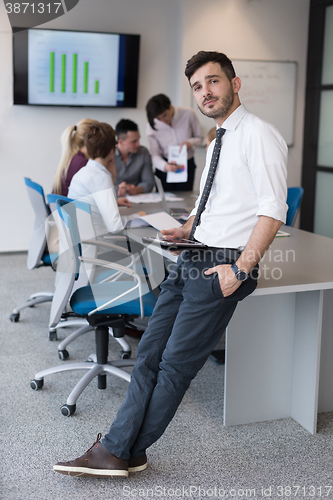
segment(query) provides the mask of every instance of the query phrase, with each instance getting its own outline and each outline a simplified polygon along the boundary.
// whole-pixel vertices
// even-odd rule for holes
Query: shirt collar
[[[173,105],[174,110],[174,114],[173,115],[172,120],[177,119],[179,113],[178,112],[178,107],[174,106]]]
[[[235,111],[226,119],[222,125],[222,129],[223,128],[227,130],[231,130],[234,131],[237,127],[240,122],[243,118],[248,112],[247,108],[242,104],[241,105],[237,107]]]
[[[117,146],[116,145],[115,152],[115,156],[120,157],[122,160],[121,154]],[[135,153],[129,153],[129,158],[130,160]]]
[[[92,164],[96,167],[110,174],[111,175],[109,171],[106,168],[106,167],[97,161],[93,160],[94,159],[90,159],[89,158],[88,163]]]

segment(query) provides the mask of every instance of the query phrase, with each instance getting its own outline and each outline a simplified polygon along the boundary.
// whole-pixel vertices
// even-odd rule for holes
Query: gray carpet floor
[[[47,377],[42,390],[35,392],[30,389],[30,381],[36,372],[60,363],[57,354],[57,343],[48,340],[49,303],[22,311],[20,321],[14,324],[8,320],[12,309],[37,290],[53,291],[54,273],[49,268],[27,271],[25,254],[1,254],[0,259],[0,333],[1,337],[0,448],[0,498],[4,500],[93,500],[160,498],[242,498],[261,499],[267,497],[275,499],[285,498],[310,499],[333,498],[333,412],[319,415],[318,433],[312,436],[291,418],[224,428],[222,422],[224,368],[208,360],[190,387],[175,417],[161,439],[148,450],[149,468],[144,472],[133,474],[127,479],[89,479],[68,477],[52,472],[54,462],[76,458],[91,446],[99,432],[106,433],[124,398],[127,385],[125,381],[109,376],[107,390],[99,391],[94,380],[79,399],[76,413],[70,417],[61,416],[60,406],[66,402],[67,395],[83,372],[68,372]],[[84,361],[94,349],[94,335],[89,333],[69,346],[70,361]],[[118,344],[111,339],[110,358],[117,358]],[[138,339],[128,339],[134,352],[138,344]],[[59,331],[58,338],[63,338],[69,332]]]

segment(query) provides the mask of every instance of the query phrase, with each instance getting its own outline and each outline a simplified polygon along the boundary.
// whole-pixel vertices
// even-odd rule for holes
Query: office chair
[[[27,262],[27,268],[30,270],[43,266],[51,266],[56,260],[58,254],[50,255],[47,248],[47,234],[48,228],[45,224],[50,214],[48,207],[45,201],[43,188],[38,184],[25,177],[24,179],[30,201],[35,214],[34,226],[29,246]],[[28,307],[32,307],[40,303],[51,302],[53,297],[53,292],[39,292],[30,296],[28,300],[13,309],[10,319],[13,322],[18,322],[20,318],[20,311]]]
[[[91,215],[90,205],[80,200],[72,200],[66,197],[54,193],[47,195],[47,200],[57,227],[60,221],[57,210],[56,204],[57,200],[62,200],[66,203],[74,203],[76,207],[76,213],[80,237],[82,244],[82,253],[83,257],[96,258],[100,249],[117,252],[118,258],[128,259],[127,265],[135,269],[135,259],[127,249],[111,243],[111,241],[127,241],[126,237],[120,235],[116,235],[107,241],[96,237]],[[80,328],[69,335],[58,345],[58,355],[61,360],[66,360],[69,356],[67,346],[83,334],[94,330],[85,319],[80,316],[75,315],[67,303],[60,319],[57,323],[51,322],[49,326],[49,335],[57,339],[57,329],[79,326]],[[75,283],[73,289],[73,294],[76,288],[80,288],[89,284],[106,281],[115,277],[116,270],[109,270],[102,272],[96,272],[96,266],[86,264],[78,279]],[[122,359],[127,359],[131,357],[131,348],[125,338],[115,338],[121,347],[119,355]],[[112,335],[112,328],[109,333]]]
[[[76,216],[76,208],[74,203],[67,203],[62,200],[57,200],[58,213],[61,220],[59,226],[59,253],[57,266],[58,282],[52,303],[51,314],[51,322],[57,322],[70,297],[70,305],[75,313],[85,318],[95,330],[96,353],[90,356],[86,362],[78,363],[66,363],[37,373],[30,384],[33,390],[37,390],[43,387],[45,376],[65,371],[78,370],[88,371],[76,385],[70,394],[65,405],[61,406],[61,413],[68,417],[75,412],[77,399],[90,382],[97,376],[99,389],[106,389],[106,374],[109,373],[129,381],[131,376],[120,367],[133,366],[136,361],[126,360],[108,361],[109,327],[112,327],[115,337],[123,337],[126,322],[135,317],[151,316],[156,302],[156,297],[135,271],[116,263],[81,256],[81,245]],[[117,272],[119,276],[129,276],[128,281],[115,281],[96,284],[79,288],[72,294],[74,282],[78,279],[80,272],[80,266],[84,267],[85,263],[106,267]]]
[[[286,224],[288,226],[293,226],[296,220],[297,215],[303,198],[304,190],[302,187],[288,187],[287,200],[288,209],[287,213]]]

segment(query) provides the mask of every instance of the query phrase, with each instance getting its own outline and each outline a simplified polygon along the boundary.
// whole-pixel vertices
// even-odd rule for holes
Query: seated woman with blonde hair
[[[85,144],[85,138],[87,133],[91,126],[97,124],[97,120],[85,118],[78,122],[76,125],[67,127],[62,134],[61,138],[62,152],[61,158],[55,174],[53,185],[53,193],[67,196],[69,186],[73,176],[87,163],[89,158]]]

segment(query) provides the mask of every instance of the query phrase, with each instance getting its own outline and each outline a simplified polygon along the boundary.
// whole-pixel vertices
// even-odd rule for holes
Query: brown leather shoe
[[[128,472],[132,473],[142,471],[146,469],[148,465],[147,461],[147,457],[145,453],[143,456],[137,457],[130,457],[129,461],[128,462]]]
[[[84,455],[72,461],[64,462],[60,462],[53,466],[53,470],[59,473],[71,476],[88,477],[128,477],[128,461],[116,457],[105,448],[100,441],[102,434],[99,433],[95,442]]]

